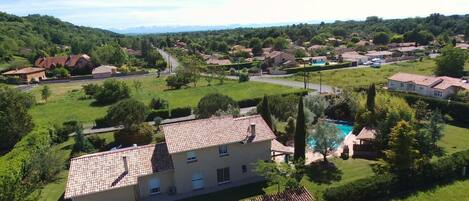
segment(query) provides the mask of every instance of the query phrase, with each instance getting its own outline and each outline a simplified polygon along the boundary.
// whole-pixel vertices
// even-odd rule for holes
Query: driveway
[[[304,88],[304,82],[295,81],[279,79],[274,79],[277,78],[292,76],[293,75],[263,75],[261,76],[250,76],[250,81],[267,83],[296,88]],[[312,93],[333,93],[334,91],[332,86],[327,85],[323,84],[311,83],[306,83],[306,88],[315,91]],[[236,76],[227,76],[228,79],[236,79],[237,81],[238,77]]]
[[[157,51],[161,54],[165,61],[169,64],[169,68],[165,69],[166,70],[162,73],[169,74],[174,73],[180,65],[177,59],[167,52],[162,49],[157,48]]]

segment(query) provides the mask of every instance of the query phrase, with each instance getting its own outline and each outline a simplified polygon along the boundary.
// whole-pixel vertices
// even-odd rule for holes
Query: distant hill
[[[44,54],[53,55],[62,53],[66,51],[74,53],[89,52],[94,46],[108,42],[124,36],[110,31],[105,30],[74,25],[49,16],[31,15],[24,17],[20,17],[0,12],[0,63],[4,63],[12,60],[14,55],[21,56],[32,60],[40,54]]]

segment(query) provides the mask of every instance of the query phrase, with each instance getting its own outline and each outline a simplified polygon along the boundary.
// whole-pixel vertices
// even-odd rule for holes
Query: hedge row
[[[192,108],[190,107],[182,107],[180,108],[175,108],[170,110],[170,114],[171,118],[175,118],[184,117],[188,116],[192,114]]]
[[[283,69],[288,73],[286,74],[291,74],[295,73],[304,72],[306,69],[306,72],[312,72],[324,70],[340,69],[341,68],[351,67],[353,63],[347,62],[346,63],[342,63],[330,65],[320,66],[299,67],[289,68]]]
[[[445,99],[439,99],[430,97],[426,97],[415,94],[393,91],[392,93],[402,97],[411,105],[420,100],[421,100],[427,103],[431,109],[439,109],[443,114],[447,114],[451,116],[455,120],[459,122],[464,122],[469,123],[469,104],[460,102],[444,100]]]
[[[50,146],[51,140],[49,133],[44,129],[37,129],[28,134],[21,139],[10,152],[0,157],[0,200],[19,200],[24,197],[23,193],[29,193],[27,192],[19,192],[22,188],[23,182],[22,184],[23,179],[27,173],[27,166],[35,152],[42,149],[46,148]]]
[[[244,100],[237,101],[239,107],[241,108],[252,107],[256,106],[262,101],[263,97],[257,97],[259,98],[242,99]],[[308,94],[308,91],[301,91],[297,92],[292,92],[288,93],[280,94],[280,96],[286,96],[291,95],[304,96]],[[278,95],[274,95],[272,96],[276,96]]]
[[[226,70],[228,70],[232,68],[237,69],[235,70],[240,70],[244,68],[248,68],[248,69],[252,67],[253,66],[253,62],[249,62],[245,63],[237,63],[225,65],[212,65],[215,67],[221,67]]]
[[[323,196],[326,201],[339,201],[346,200],[351,201],[374,200],[374,199],[390,197],[404,193],[414,191],[424,187],[427,187],[450,182],[459,179],[465,179],[469,178],[469,170],[463,178],[462,171],[464,167],[469,168],[469,150],[466,151],[458,152],[440,159],[427,165],[426,167],[422,168],[422,171],[413,178],[409,179],[406,181],[399,181],[396,176],[390,174],[378,175],[358,180],[340,186],[328,188]]]
[[[175,108],[170,110],[166,109],[154,110],[149,113],[146,119],[146,121],[153,121],[155,117],[161,117],[162,119],[175,118],[184,117],[188,116],[192,114],[192,108],[190,107],[183,107],[179,108]]]

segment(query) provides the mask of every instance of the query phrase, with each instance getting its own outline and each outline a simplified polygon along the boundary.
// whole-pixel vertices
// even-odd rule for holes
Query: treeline
[[[369,17],[364,21],[337,21],[333,23],[307,24],[301,24],[286,26],[262,28],[241,28],[229,30],[211,31],[152,35],[146,36],[152,38],[159,47],[172,47],[179,41],[186,43],[189,51],[199,51],[208,53],[213,52],[227,52],[230,46],[238,44],[248,47],[255,48],[260,44],[264,47],[282,48],[285,39],[291,40],[294,44],[302,46],[307,46],[316,44],[320,45],[329,44],[327,45],[337,46],[341,44],[352,46],[360,40],[364,39],[367,40],[373,39],[379,44],[383,44],[391,42],[416,42],[422,45],[426,45],[435,39],[442,43],[447,43],[452,42],[452,36],[462,34],[469,36],[469,15],[458,15],[446,16],[439,14],[433,14],[424,18],[413,18],[384,20],[375,16]],[[327,39],[332,37],[336,39],[341,39],[338,41],[328,41]]]

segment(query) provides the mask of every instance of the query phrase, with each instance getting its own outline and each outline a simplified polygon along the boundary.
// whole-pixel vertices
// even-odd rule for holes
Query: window
[[[152,195],[159,194],[160,192],[160,180],[157,178],[151,178],[149,181],[149,194]]]
[[[229,183],[230,181],[230,171],[228,167],[227,168],[217,169],[217,180],[218,184],[222,184]]]
[[[221,157],[229,155],[228,152],[227,145],[220,145],[219,148],[219,156]]]
[[[443,93],[440,91],[436,91],[435,89],[434,94],[434,96],[441,97],[443,96]]]
[[[189,151],[191,152],[187,152],[187,162],[189,163],[196,162],[197,160],[197,159],[196,155],[194,151]]]
[[[192,182],[193,190],[199,190],[204,188],[204,182],[203,175],[200,173],[197,173],[193,174],[192,178]]]
[[[242,165],[241,169],[242,167],[242,173],[246,173],[247,171],[247,166],[246,165]]]

